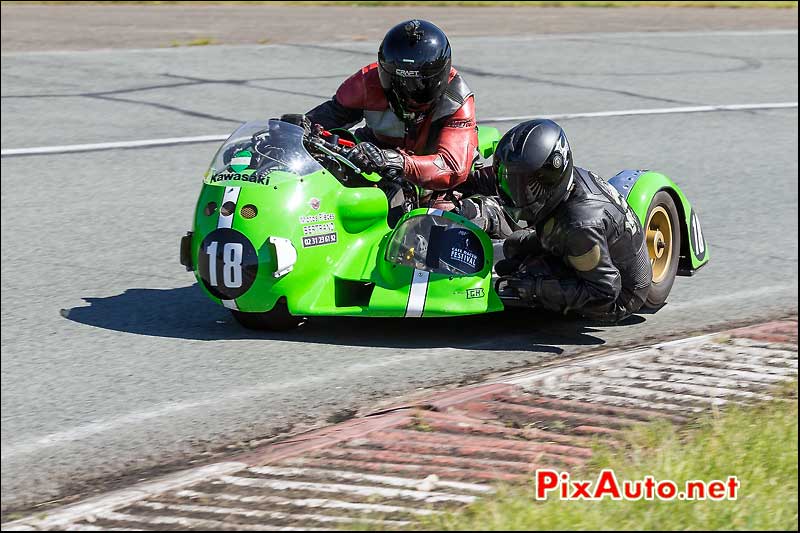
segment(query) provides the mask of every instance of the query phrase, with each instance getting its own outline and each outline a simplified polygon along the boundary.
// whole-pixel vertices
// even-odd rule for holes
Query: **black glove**
[[[537,303],[536,289],[538,282],[538,277],[503,276],[496,281],[495,288],[497,293],[503,300],[507,304],[525,307],[535,307]]]
[[[528,228],[515,231],[503,242],[503,254],[506,259],[513,259],[524,260],[527,256],[534,255],[538,255],[542,252],[542,248],[537,236],[535,230]]]
[[[280,121],[290,123],[302,127],[304,130],[306,135],[310,134],[312,130],[312,124],[310,120],[306,115],[302,114],[285,114],[280,117]]]
[[[393,179],[402,177],[404,170],[404,156],[397,151],[389,149],[380,149],[373,144],[368,142],[364,142],[357,145],[348,155],[348,159],[363,171],[370,173],[376,173],[388,179]]]

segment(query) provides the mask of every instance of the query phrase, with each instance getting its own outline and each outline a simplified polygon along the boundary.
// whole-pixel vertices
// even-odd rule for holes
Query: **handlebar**
[[[321,128],[321,126],[317,126],[305,137],[307,142],[321,151],[333,157],[350,168],[358,174],[362,174],[366,172],[350,161],[349,156],[355,147],[356,143],[345,139],[341,139],[336,135]],[[396,176],[377,173],[383,180],[393,181]],[[333,138],[335,142],[330,142],[325,138]]]
[[[316,135],[306,135],[306,141],[324,153],[333,157],[350,168],[360,175],[363,171],[349,160],[348,156],[352,149],[348,149],[338,144],[331,143],[325,140],[322,134]]]

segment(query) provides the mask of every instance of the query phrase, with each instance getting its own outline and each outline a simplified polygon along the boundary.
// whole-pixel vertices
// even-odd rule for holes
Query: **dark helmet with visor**
[[[380,82],[396,114],[404,121],[414,117],[420,112],[428,111],[446,89],[451,68],[451,50],[449,41],[443,31],[432,23],[422,20],[411,20],[397,25],[388,31],[379,48],[378,57]]]
[[[537,119],[524,122],[511,129],[501,138],[494,154],[493,166],[502,192],[518,213],[518,218],[525,220],[531,224],[537,224],[550,214],[568,195],[573,183],[573,157],[566,135],[562,128],[552,120]]]

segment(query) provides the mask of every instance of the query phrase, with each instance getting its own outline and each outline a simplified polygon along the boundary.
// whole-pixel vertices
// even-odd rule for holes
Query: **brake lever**
[[[325,154],[333,157],[350,168],[357,173],[361,174],[362,170],[348,159],[345,155],[327,147],[325,141],[321,139],[309,139],[308,142]]]

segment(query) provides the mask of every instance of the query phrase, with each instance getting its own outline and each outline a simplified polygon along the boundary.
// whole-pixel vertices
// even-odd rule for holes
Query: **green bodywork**
[[[390,317],[407,316],[414,298],[410,297],[414,276],[420,274],[414,267],[387,260],[387,247],[392,235],[415,217],[436,216],[470,230],[478,239],[483,250],[483,264],[478,272],[468,275],[430,272],[422,294],[423,307],[421,314],[409,315],[426,317],[476,314],[503,310],[503,305],[491,286],[493,256],[491,239],[474,224],[456,214],[426,209],[418,209],[406,214],[392,231],[387,224],[388,203],[383,191],[375,187],[346,187],[325,169],[303,176],[277,170],[269,174],[267,184],[247,181],[248,171],[242,171],[238,179],[213,182],[205,180],[196,206],[190,253],[199,284],[213,301],[224,303],[209,291],[198,270],[203,239],[218,228],[219,208],[208,213],[207,205],[222,206],[226,189],[236,187],[239,191],[230,228],[242,234],[255,248],[258,258],[258,267],[254,282],[246,292],[235,299],[235,307],[242,312],[263,312],[272,309],[279,298],[284,298],[291,314],[305,316],[333,315]],[[291,271],[279,277],[274,276],[278,269],[277,248],[269,242],[271,236],[290,240],[298,256]],[[320,222],[306,222],[317,219],[332,224],[337,242],[305,247],[302,238]],[[484,133],[482,137],[488,145],[482,150],[489,154],[498,136],[496,129],[493,135]],[[241,213],[248,206],[255,206],[258,214],[248,220]]]
[[[652,171],[625,171],[609,180],[626,199],[644,227],[649,207],[654,196],[662,190],[667,192],[671,195],[677,209],[681,224],[681,245],[679,267],[679,275],[691,275],[710,260],[710,253],[700,227],[698,214],[680,188],[666,175]],[[627,173],[631,179],[617,179]]]
[[[455,214],[431,209],[417,209],[406,214],[393,230],[387,225],[388,203],[384,192],[367,181],[360,187],[347,187],[322,166],[305,176],[281,170],[258,175],[255,170],[232,167],[236,174],[207,173],[196,207],[193,230],[182,242],[182,262],[192,271],[209,298],[241,312],[257,313],[271,310],[283,298],[290,313],[301,316],[431,317],[465,315],[502,311],[503,305],[492,285],[493,249],[491,238],[471,222]],[[391,248],[420,223],[420,217],[434,217],[437,226],[452,228],[471,239],[471,268],[469,272],[428,268],[406,247],[410,261],[398,260]],[[677,186],[663,174],[638,171],[634,180],[611,182],[630,204],[643,224],[652,198],[660,189],[672,193],[682,221],[682,270],[694,271],[708,261],[708,252],[699,255],[689,236],[693,221],[691,205]],[[224,229],[229,237],[252,246],[249,286],[231,300],[221,300],[203,279],[198,264],[205,259],[210,266],[212,254],[207,239]],[[492,155],[500,136],[496,128],[479,128],[479,151],[485,159]],[[222,226],[224,205],[234,205],[233,211]],[[223,260],[216,250],[227,243],[214,243],[214,262]],[[234,203],[226,202],[226,194],[237,193]],[[250,151],[236,152],[235,157],[249,158]],[[287,255],[293,259],[288,271],[284,268]],[[283,243],[280,251],[276,239]]]

